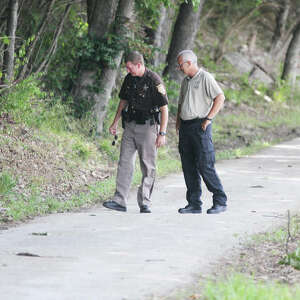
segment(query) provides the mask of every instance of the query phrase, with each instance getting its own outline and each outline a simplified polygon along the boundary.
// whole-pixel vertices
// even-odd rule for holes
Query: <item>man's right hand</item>
[[[116,135],[117,131],[117,124],[113,123],[109,128],[109,132],[113,135]]]

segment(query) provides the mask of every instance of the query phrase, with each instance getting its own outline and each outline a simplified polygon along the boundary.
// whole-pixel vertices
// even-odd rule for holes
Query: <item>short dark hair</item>
[[[136,65],[136,64],[141,63],[143,66],[144,64],[144,59],[142,54],[137,51],[133,51],[128,53],[125,55],[125,63],[130,62],[131,62]]]

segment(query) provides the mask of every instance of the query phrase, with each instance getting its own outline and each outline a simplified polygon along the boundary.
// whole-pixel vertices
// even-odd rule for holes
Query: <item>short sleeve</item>
[[[219,95],[222,94],[224,94],[222,90],[218,84],[215,79],[211,74],[207,73],[206,72],[205,81],[205,87],[207,95],[209,98],[214,99]]]
[[[156,106],[161,107],[168,104],[168,99],[166,89],[164,84],[162,80],[159,75],[153,72],[152,74],[153,84],[153,100],[154,98],[153,104]]]

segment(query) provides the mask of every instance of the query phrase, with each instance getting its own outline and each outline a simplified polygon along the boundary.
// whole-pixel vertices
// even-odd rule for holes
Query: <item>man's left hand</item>
[[[161,147],[161,146],[165,145],[166,141],[166,137],[161,135],[158,135],[156,140],[156,144],[155,142],[157,148]]]
[[[201,126],[204,132],[205,131],[206,131],[207,126],[211,123],[211,121],[206,119],[206,120],[203,121],[201,125]]]

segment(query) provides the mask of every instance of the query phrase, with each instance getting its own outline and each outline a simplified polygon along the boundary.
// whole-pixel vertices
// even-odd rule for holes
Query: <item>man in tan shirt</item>
[[[210,192],[213,193],[213,206],[207,210],[207,214],[214,214],[224,212],[227,206],[227,198],[220,180],[215,169],[215,157],[214,148],[212,140],[212,121],[219,111],[223,104],[225,99],[223,92],[211,74],[198,67],[197,57],[192,50],[184,50],[179,53],[177,59],[179,68],[186,76],[182,82],[179,100],[176,127],[177,133],[179,130],[179,149],[185,181],[187,188],[186,199],[189,204],[185,207],[179,209],[179,213],[202,213],[202,208],[201,194],[202,196],[201,181],[202,178]]]

